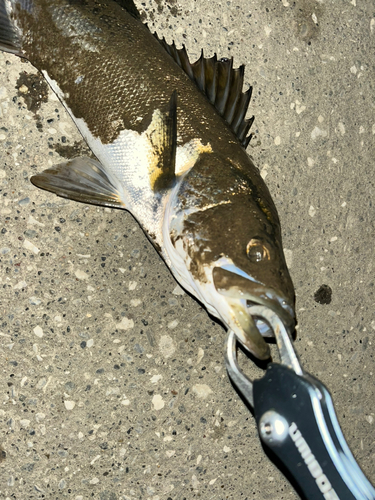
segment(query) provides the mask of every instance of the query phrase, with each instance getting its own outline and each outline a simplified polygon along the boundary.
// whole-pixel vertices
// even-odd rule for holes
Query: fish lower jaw
[[[269,346],[263,338],[256,324],[251,316],[245,312],[248,319],[243,321],[239,320],[237,315],[226,322],[229,331],[233,331],[239,341],[247,351],[260,360],[267,360],[270,356],[270,350]]]
[[[274,333],[273,331],[268,324],[261,319],[259,318],[253,318],[254,324],[257,329],[262,337],[267,338],[274,338]],[[249,310],[252,306],[265,305],[255,301],[251,301],[247,300],[246,306]]]

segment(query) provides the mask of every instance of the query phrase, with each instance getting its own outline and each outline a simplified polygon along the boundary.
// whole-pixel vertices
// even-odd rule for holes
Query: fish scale
[[[178,133],[182,143],[205,134],[210,142],[217,141],[233,140],[233,135],[224,127],[220,126],[220,136],[217,132],[217,114],[186,75],[179,69],[171,58],[166,58],[165,51],[145,27],[114,2],[108,2],[114,8],[109,12],[115,26],[102,21],[104,7],[95,16],[91,11],[95,5],[107,5],[91,0],[81,7],[81,14],[66,2],[60,0],[38,13],[38,17],[27,25],[31,33],[22,49],[23,55],[37,68],[55,82],[60,90],[60,96],[74,120],[83,116],[91,132],[105,144],[113,141],[121,129],[143,130],[151,118],[152,110],[166,106],[174,89],[178,91],[178,117],[185,117],[178,122]],[[78,27],[77,19],[83,16],[95,17],[91,23],[98,22],[100,27],[88,29],[78,35],[65,34],[73,17],[73,25]],[[40,29],[41,24],[52,27],[44,34]],[[65,15],[52,15],[56,10],[60,12],[64,7]],[[80,75],[84,78],[80,84],[75,83]],[[77,53],[77,49],[83,49],[86,43],[90,47]],[[111,45],[105,42],[111,37]],[[24,22],[21,15],[20,26]]]
[[[251,96],[251,88],[242,93],[244,68],[233,68],[233,59],[204,58],[203,53],[196,63],[190,63],[185,47],[179,48],[153,35],[143,23],[132,0],[76,0],[0,0],[0,47],[28,59],[44,76],[69,113],[97,159],[77,158],[57,165],[32,177],[32,184],[72,200],[129,210],[139,223],[178,281],[229,329],[233,331],[250,352],[261,359],[269,358],[269,349],[248,309],[251,304],[265,305],[277,313],[291,331],[295,327],[294,290],[286,265],[282,247],[279,219],[268,189],[245,149],[251,136],[248,132],[253,119],[245,119]],[[267,335],[267,329],[263,324],[262,333]]]

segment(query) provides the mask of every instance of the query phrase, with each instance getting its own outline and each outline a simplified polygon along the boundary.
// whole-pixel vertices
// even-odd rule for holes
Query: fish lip
[[[246,303],[248,309],[253,305],[260,305],[265,306],[273,311],[280,318],[287,330],[291,333],[293,332],[296,324],[296,320],[294,302],[290,301],[282,292],[274,288],[265,286],[264,284],[259,282],[241,270],[232,265],[224,265],[213,268],[213,279],[214,285],[218,293],[226,296],[230,299],[238,299]],[[215,281],[215,268],[217,273],[220,270],[224,271],[226,277],[237,276],[241,286],[236,285],[220,288],[220,279]],[[269,325],[260,318],[254,318],[255,324],[263,337],[274,337],[274,334]]]

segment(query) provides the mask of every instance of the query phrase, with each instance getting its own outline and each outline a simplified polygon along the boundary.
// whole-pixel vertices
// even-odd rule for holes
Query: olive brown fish
[[[249,303],[264,304],[276,311],[291,331],[294,326],[294,291],[283,253],[279,219],[268,189],[245,149],[250,138],[247,134],[253,120],[244,120],[252,91],[242,93],[244,68],[233,69],[232,60],[201,57],[195,64],[190,64],[185,48],[178,49],[153,35],[141,22],[133,1],[89,0],[70,2],[66,0],[0,0],[0,48],[26,58],[42,73],[72,117],[97,159],[77,158],[51,168],[31,178],[34,184],[62,196],[82,202],[127,209],[138,221],[181,285],[202,302],[210,313],[221,320],[255,356],[265,360],[269,355],[268,346],[260,334],[267,335],[267,326],[251,318],[247,311]]]

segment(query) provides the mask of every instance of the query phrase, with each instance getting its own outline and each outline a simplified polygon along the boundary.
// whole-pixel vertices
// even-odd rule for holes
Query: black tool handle
[[[254,410],[259,432],[263,443],[270,448],[288,469],[308,500],[375,500],[375,489],[367,479],[356,462],[344,438],[336,416],[330,394],[322,383],[308,374],[298,375],[291,369],[282,365],[271,363],[262,379],[253,381],[254,399]]]

